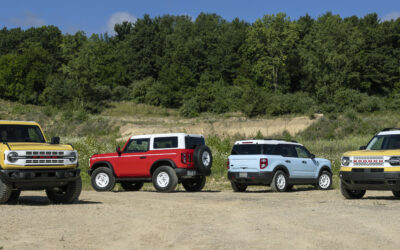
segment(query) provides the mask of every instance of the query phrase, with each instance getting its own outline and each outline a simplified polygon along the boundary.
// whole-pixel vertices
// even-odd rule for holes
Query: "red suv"
[[[114,187],[116,183],[120,183],[124,190],[131,191],[136,191],[140,190],[144,182],[152,182],[156,190],[162,192],[169,192],[174,191],[178,183],[182,183],[186,191],[201,191],[205,185],[206,179],[211,173],[212,160],[213,160],[211,151],[205,144],[205,138],[201,135],[192,135],[181,133],[174,134],[157,134],[132,136],[126,143],[122,150],[118,147],[115,153],[99,154],[93,155],[90,159],[90,168],[88,172],[91,177],[91,184],[96,191],[111,191]]]

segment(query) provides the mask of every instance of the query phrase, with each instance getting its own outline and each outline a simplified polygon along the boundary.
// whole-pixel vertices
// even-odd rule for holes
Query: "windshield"
[[[42,133],[38,126],[30,125],[0,125],[0,136],[1,142],[30,142],[45,143],[45,140]]]
[[[371,140],[367,146],[366,150],[385,150],[396,149],[400,149],[400,135],[379,135],[377,136],[376,136]]]

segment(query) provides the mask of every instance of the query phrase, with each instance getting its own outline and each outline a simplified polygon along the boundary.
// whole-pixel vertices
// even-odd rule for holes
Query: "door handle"
[[[291,163],[291,161],[289,160],[284,161],[287,163]]]
[[[146,159],[146,156],[141,156],[140,159]]]
[[[304,164],[308,163],[306,161],[302,161],[303,165]]]

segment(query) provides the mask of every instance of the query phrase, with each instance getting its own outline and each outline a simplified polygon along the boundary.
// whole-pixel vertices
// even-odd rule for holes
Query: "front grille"
[[[41,165],[57,166],[64,165],[72,163],[71,162],[68,157],[64,151],[27,151],[25,152],[19,153],[20,155],[19,159],[17,162],[18,165],[33,166],[43,166]]]
[[[359,157],[354,157],[353,162],[354,166],[384,166],[384,160],[383,156],[357,156]]]

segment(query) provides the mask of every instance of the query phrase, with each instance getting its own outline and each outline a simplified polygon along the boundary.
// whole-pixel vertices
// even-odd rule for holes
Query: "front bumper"
[[[367,168],[361,169],[357,168],[356,170],[355,168],[350,171],[340,171],[339,175],[342,183],[346,188],[353,190],[391,190],[400,191],[400,172],[386,172],[381,169]]]
[[[228,179],[235,182],[250,185],[270,185],[272,181],[273,176],[273,172],[228,172]],[[239,175],[243,175],[244,173],[247,177],[242,177]]]

